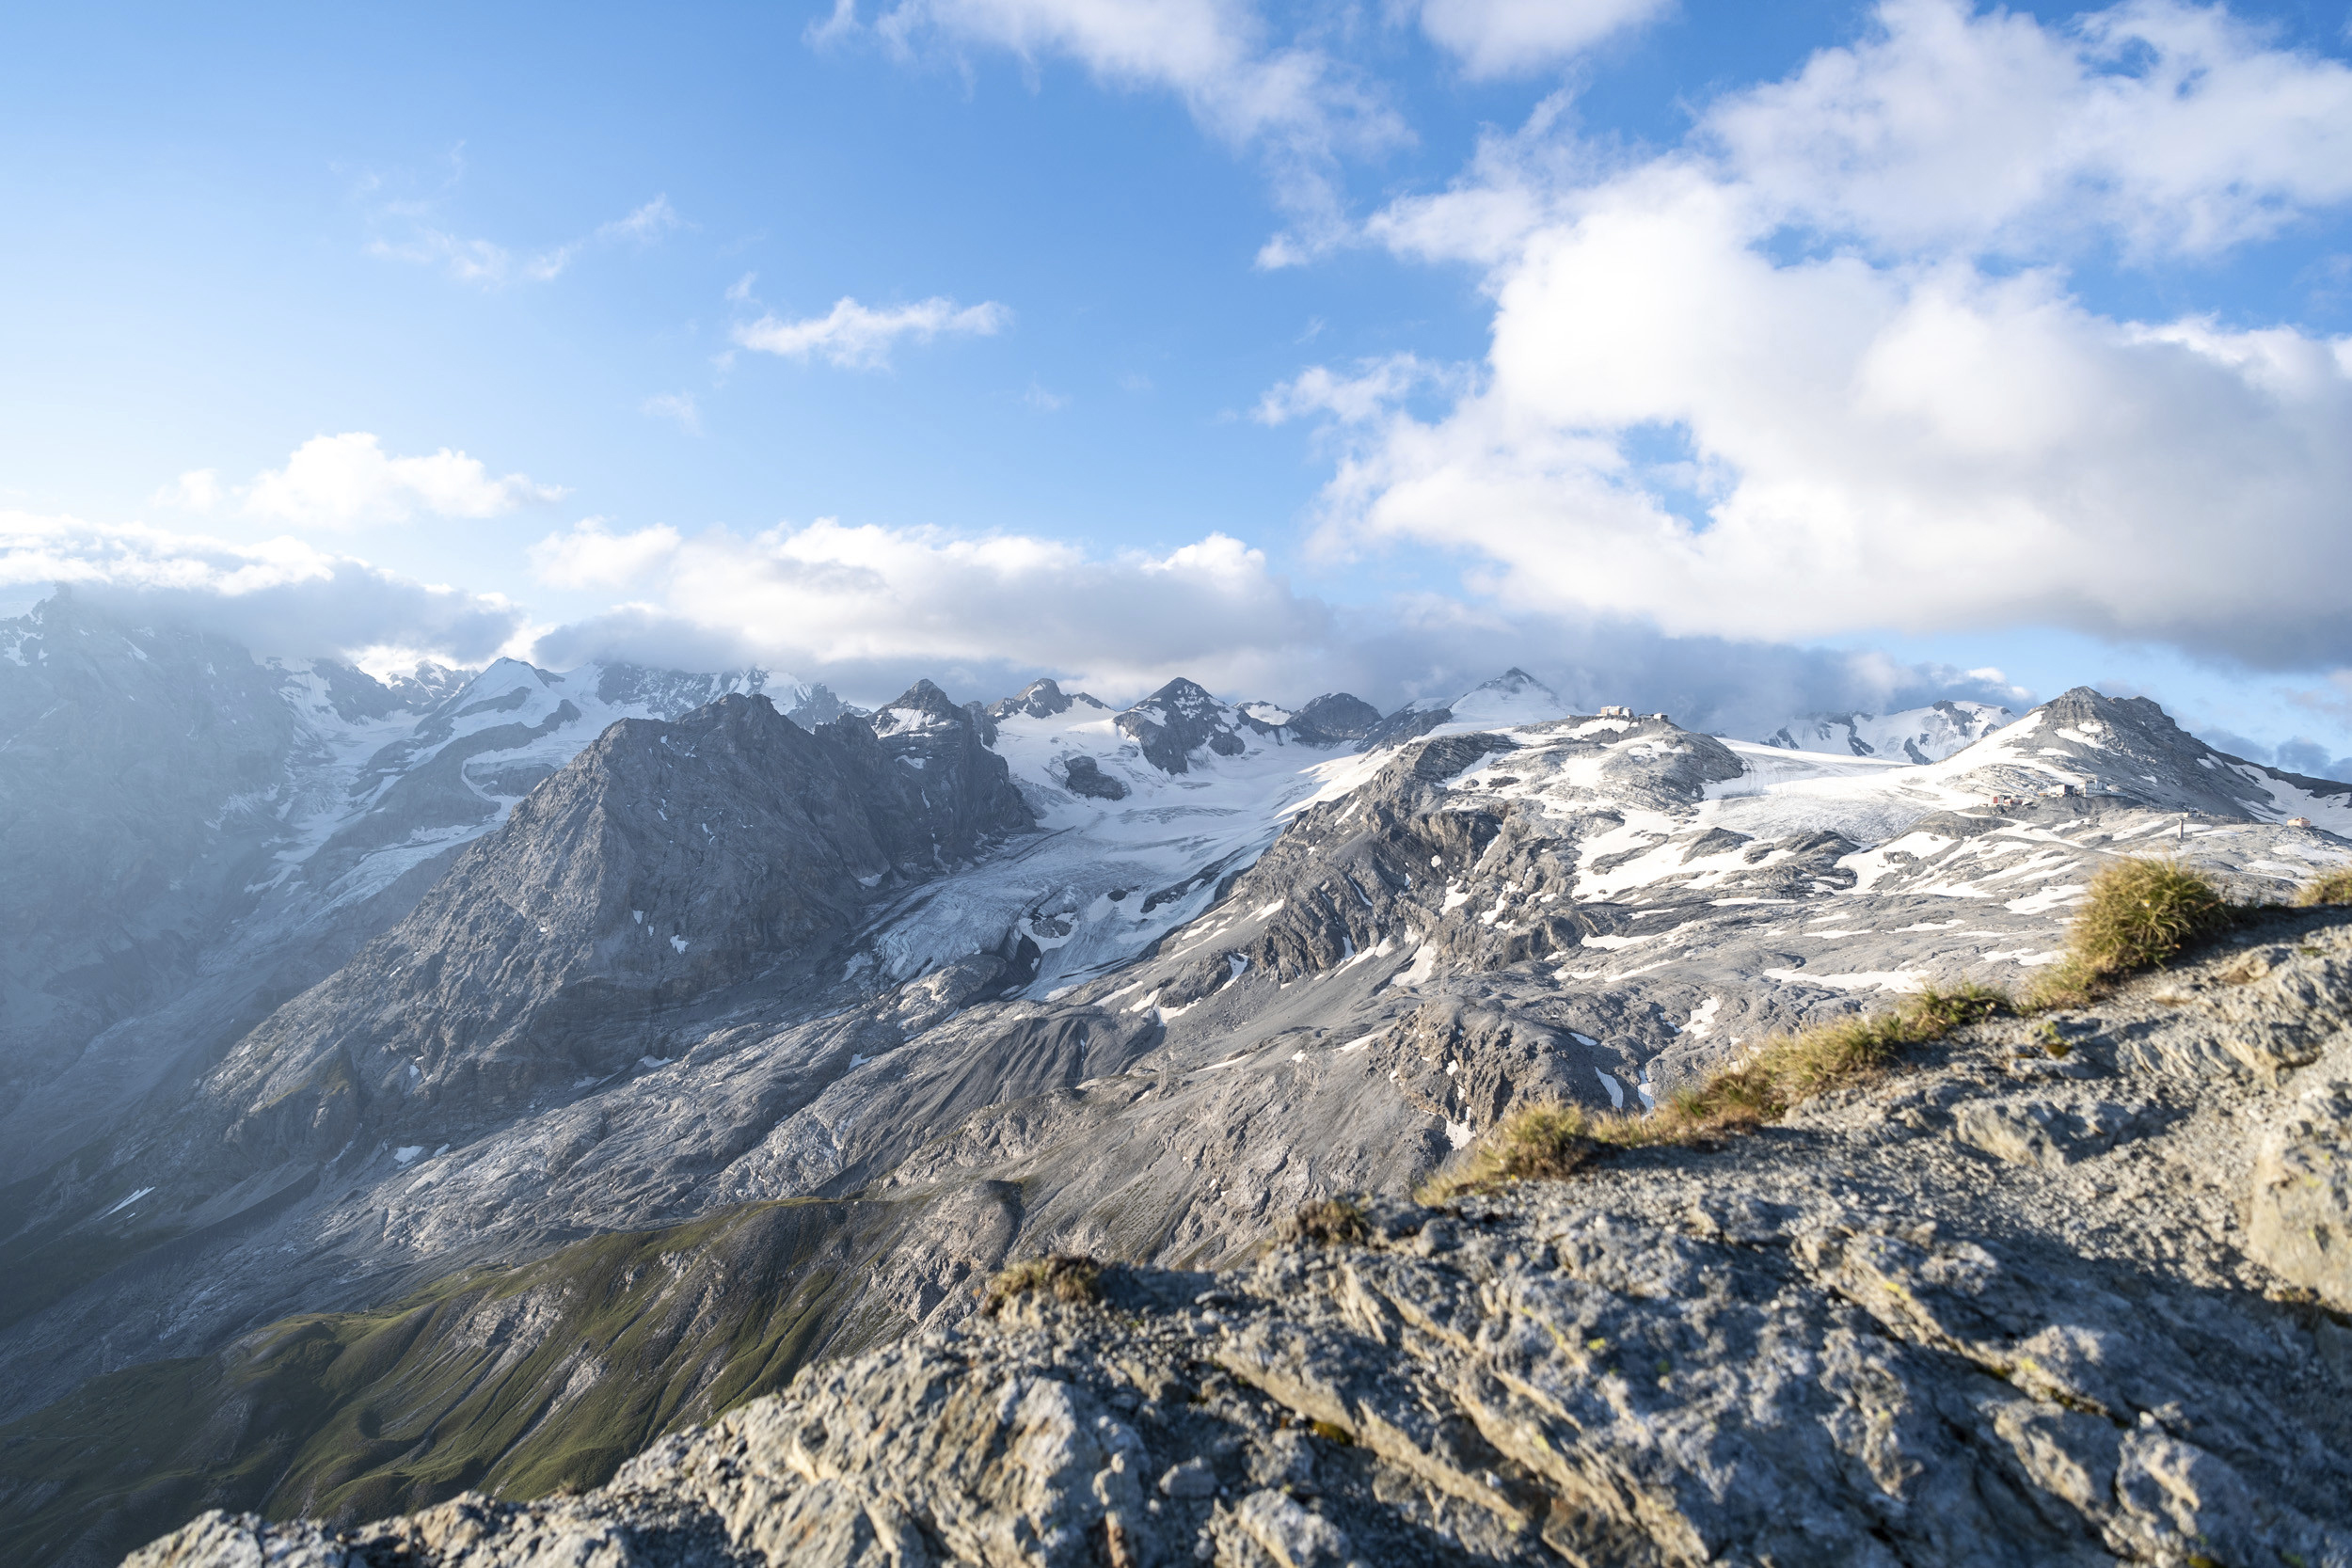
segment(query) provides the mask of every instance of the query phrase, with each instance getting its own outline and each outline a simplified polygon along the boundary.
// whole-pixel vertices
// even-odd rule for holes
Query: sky
[[[1041,673],[1123,701],[1181,673],[1237,699],[1353,689],[1385,708],[1521,665],[1582,705],[1622,702],[1740,734],[1803,713],[1961,697],[2023,705],[2080,683],[2154,698],[2217,744],[2312,772],[2352,768],[2352,4],[2038,6],[1687,0],[1392,0],[1357,7],[1183,0],[841,0],[834,4],[679,8],[55,8],[15,16],[0,64],[0,602],[27,603],[55,585],[232,633],[263,654],[405,664],[625,657],[700,669],[756,663],[872,703],[925,673],[961,698],[997,696]]]

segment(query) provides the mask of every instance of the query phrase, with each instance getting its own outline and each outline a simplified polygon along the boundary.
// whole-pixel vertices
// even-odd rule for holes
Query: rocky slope
[[[2273,892],[2351,857],[2352,789],[2234,763],[2177,732],[2154,707],[2078,691],[1931,767],[1806,753],[1692,735],[1663,718],[1575,716],[1518,672],[1453,701],[1396,716],[1403,741],[1311,739],[1301,716],[1362,717],[1341,696],[1293,709],[1203,705],[1173,688],[1143,723],[1044,685],[986,708],[920,686],[872,718],[807,732],[740,695],[662,722],[627,722],[530,789],[389,934],[243,1038],[198,1085],[6,1194],[13,1227],[0,1244],[1,1522],[74,1498],[60,1560],[96,1561],[140,1497],[285,1510],[424,1504],[469,1483],[522,1492],[603,1479],[619,1456],[598,1423],[625,1406],[668,1426],[779,1386],[802,1365],[963,1321],[975,1279],[1017,1253],[1067,1248],[1177,1270],[1235,1264],[1295,1206],[1344,1190],[1400,1195],[1530,1096],[1632,1106],[1780,1030],[1935,981],[2020,982],[2057,951],[2069,906],[2099,863],[2157,845]],[[782,1204],[796,1216],[787,1266],[704,1270],[695,1250]],[[102,1386],[137,1389],[151,1442],[73,1446]],[[511,705],[454,721],[542,726],[577,695],[518,666]],[[1152,761],[1187,711],[1201,726],[1180,772]],[[675,1260],[614,1289],[612,1246]],[[723,1299],[738,1321],[790,1327],[729,1336],[696,1303]],[[373,1428],[349,1467],[299,1460]],[[532,1301],[485,1316],[436,1304]]]
[[[1884,1080],[1813,1101],[1782,1124],[1715,1148],[1626,1154],[1565,1182],[1523,1184],[1438,1209],[1376,1203],[1355,1236],[1297,1234],[1223,1275],[1113,1267],[1084,1302],[1020,1295],[1001,1314],[800,1375],[789,1390],[656,1444],[601,1490],[536,1503],[468,1497],[423,1513],[343,1530],[214,1513],[132,1558],[137,1568],[243,1564],[921,1563],[1777,1562],[2352,1563],[2352,1280],[2339,1239],[2352,1222],[2352,914],[2282,916],[2201,961],[2139,982],[2092,1011],[1974,1026]]]
[[[1030,825],[1027,811],[964,715],[927,682],[881,715],[882,735],[852,717],[805,732],[761,697],[726,696],[671,723],[623,720],[518,804],[501,829],[473,844],[401,924],[246,1038],[199,1089],[188,1141],[218,1147],[244,1178],[363,1141],[458,1140],[502,1125],[535,1100],[608,1079],[655,1050],[663,1008],[699,1002],[759,978],[783,985],[844,958],[844,937],[880,890],[924,879]]]

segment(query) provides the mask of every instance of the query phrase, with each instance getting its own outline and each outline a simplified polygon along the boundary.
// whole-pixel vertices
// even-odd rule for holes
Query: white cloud
[[[1500,611],[1433,594],[1347,610],[1295,591],[1254,546],[1219,533],[1159,553],[1102,554],[1034,535],[960,536],[937,531],[851,527],[829,519],[746,537],[721,530],[684,539],[665,527],[614,536],[594,519],[533,550],[543,577],[568,585],[623,587],[634,602],[542,636],[532,657],[558,669],[598,656],[714,669],[754,660],[880,701],[926,674],[961,696],[996,697],[1046,672],[1115,701],[1136,697],[1181,673],[1226,693],[1294,702],[1346,689],[1388,707],[1415,695],[1451,696],[1518,663],[1587,706],[1628,701],[1697,725],[1761,736],[1799,712],[1909,706],[1947,694],[2014,701],[2014,691],[1953,670],[1905,665],[1880,655],[1674,638],[1621,618]]]
[[[691,393],[658,393],[641,403],[641,412],[650,416],[671,420],[689,435],[700,436],[704,433],[698,404]]]
[[[992,301],[966,308],[942,296],[895,308],[870,309],[845,295],[825,316],[786,321],[772,314],[735,326],[733,340],[742,347],[799,358],[817,355],[838,366],[866,369],[885,368],[893,345],[902,339],[925,343],[943,334],[993,336],[1012,320],[1009,309]]]
[[[480,662],[502,651],[523,629],[522,614],[503,597],[417,583],[352,557],[326,552],[304,541],[282,537],[254,545],[171,532],[143,525],[100,525],[71,517],[0,511],[0,588],[56,584],[141,616],[220,633],[261,654],[302,657],[329,654],[350,657],[371,647],[401,646],[447,661]]]
[[[1233,148],[1250,150],[1264,161],[1293,230],[1269,242],[1261,259],[1267,265],[1293,264],[1343,239],[1347,231],[1336,179],[1337,159],[1410,142],[1410,133],[1381,94],[1338,58],[1310,41],[1281,41],[1248,0],[898,0],[875,20],[873,32],[903,57],[972,46],[1007,50],[1030,62],[1047,55],[1073,58],[1106,86],[1174,93],[1203,129]],[[819,46],[848,38],[858,29],[854,0],[838,0],[830,20],[809,32]]]
[[[221,632],[262,653],[298,657],[332,653],[380,670],[427,657],[469,664],[507,652],[562,670],[600,656],[696,670],[761,662],[877,702],[927,674],[962,696],[1002,696],[1043,672],[1066,677],[1111,701],[1130,699],[1182,673],[1230,694],[1298,702],[1326,690],[1349,689],[1389,707],[1411,695],[1453,695],[1517,662],[1586,706],[1626,700],[1699,726],[1761,735],[1796,712],[1906,706],[1942,695],[2007,697],[1957,672],[1900,665],[1881,656],[1672,638],[1618,619],[1500,613],[1433,594],[1352,610],[1295,592],[1255,547],[1219,533],[1165,552],[1104,556],[1041,536],[961,537],[933,531],[847,527],[830,520],[746,537],[720,531],[687,539],[666,526],[616,533],[596,517],[542,539],[531,554],[540,579],[557,588],[619,590],[632,600],[581,624],[547,629],[503,597],[420,584],[295,538],[245,543],[0,512],[0,603],[12,610],[58,582],[140,617]]]
[[[1820,52],[1792,78],[1729,98],[1708,114],[1706,131],[1733,174],[1772,216],[1890,247],[1985,246],[2033,254],[2056,233],[2106,230],[2143,251],[2201,254],[2271,233],[2310,209],[2352,198],[2352,70],[2336,61],[2268,48],[2261,34],[2222,8],[2138,0],[2085,15],[2070,29],[2046,28],[2026,14],[1976,14],[1950,0],[1889,0],[1879,8],[1880,35],[1851,48]]]
[[[493,290],[519,282],[548,282],[563,275],[588,247],[627,242],[644,247],[684,223],[663,196],[659,196],[627,214],[600,225],[589,234],[542,249],[520,252],[487,239],[463,237],[429,224],[412,223],[398,238],[373,237],[367,245],[368,253],[381,258],[439,267],[456,280]],[[409,220],[431,209],[412,203],[387,207],[379,216]]]
[[[1026,390],[1022,394],[1022,403],[1041,412],[1059,412],[1068,406],[1071,400],[1067,395],[1053,392],[1033,379]]]
[[[1472,584],[1513,607],[1646,616],[1670,631],[1772,639],[2039,623],[2281,665],[2352,660],[2340,585],[2352,570],[2352,343],[2284,326],[2245,331],[2194,317],[2142,324],[2101,315],[2073,294],[2064,262],[2084,243],[2209,254],[2352,194],[2352,74],[2333,62],[2272,51],[2217,11],[2129,4],[2060,30],[1939,0],[1898,0],[1880,10],[1881,36],[1709,110],[1690,147],[1627,166],[1569,140],[1548,107],[1519,137],[1492,141],[1456,189],[1394,205],[1374,231],[1400,253],[1474,261],[1495,304],[1489,356],[1439,414],[1417,415],[1400,400],[1427,379],[1404,361],[1308,372],[1268,395],[1261,418],[1325,417],[1343,451],[1324,500],[1324,541],[1341,548],[1408,540],[1469,552]]]
[[[718,530],[682,541],[666,528],[612,537],[592,524],[543,542],[533,555],[544,578],[628,584],[639,604],[608,624],[574,629],[551,642],[556,658],[580,657],[625,631],[639,646],[713,649],[806,673],[841,667],[902,666],[916,673],[961,667],[1079,669],[1117,685],[1182,664],[1220,679],[1286,649],[1295,654],[1328,639],[1331,612],[1318,602],[1295,596],[1257,551],[1220,534],[1160,555],[1098,556],[1067,543],[1027,535],[958,536],[934,531],[852,527],[828,519],[747,537]]]
[[[1466,72],[1474,77],[1497,77],[1519,74],[1557,65],[1619,31],[1646,21],[1666,9],[1671,0],[1423,0],[1421,9],[1422,26],[1431,39],[1461,60]]]
[[[564,493],[561,487],[541,485],[517,473],[495,478],[478,459],[447,448],[427,456],[397,457],[385,453],[375,435],[358,432],[312,437],[291,454],[284,467],[262,473],[238,492],[246,515],[297,527],[338,529],[405,520],[420,511],[457,518],[485,518],[507,513],[528,503],[553,501]]]
[[[219,506],[226,493],[216,473],[210,469],[199,469],[183,473],[170,484],[159,488],[151,498],[155,504],[199,513],[210,513]]]
[[[599,517],[580,521],[569,533],[551,533],[535,544],[530,551],[534,575],[550,586],[572,589],[603,588],[626,589],[644,585],[676,554],[682,539],[676,531],[665,524],[617,536],[606,531]]]
[[[1406,353],[1359,363],[1353,374],[1335,372],[1327,367],[1311,367],[1294,379],[1267,390],[1251,416],[1260,422],[1271,425],[1318,414],[1327,415],[1343,424],[1356,425],[1382,417],[1423,386],[1467,389],[1470,380],[1460,368],[1434,363]]]
[[[683,221],[662,194],[620,218],[604,223],[595,232],[595,238],[602,243],[631,242],[642,245],[650,244],[682,225]]]

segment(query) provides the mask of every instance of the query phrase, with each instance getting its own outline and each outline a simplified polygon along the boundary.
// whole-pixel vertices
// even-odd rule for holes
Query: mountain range
[[[1782,1032],[1961,979],[2014,986],[2058,957],[2069,911],[2098,865],[2157,848],[2255,889],[2283,890],[2352,858],[2352,786],[2244,762],[2188,736],[2152,703],[2077,689],[2020,717],[1973,704],[1805,721],[1756,743],[1690,732],[1662,714],[1576,713],[1523,671],[1387,715],[1348,694],[1234,705],[1181,677],[1123,709],[1043,679],[1003,700],[959,702],[927,680],[870,712],[761,670],[694,675],[608,663],[557,674],[514,661],[383,683],[338,662],[265,662],[215,636],[123,623],[62,593],[0,630],[0,864],[10,889],[0,934],[0,1518],[32,1562],[101,1562],[212,1506],[369,1518],[483,1487],[519,1496],[601,1482],[647,1442],[787,1384],[799,1368],[961,1323],[1008,1259],[1060,1251],[1185,1270],[1237,1262],[1302,1203],[1353,1192],[1403,1196],[1519,1104],[1646,1105]]]

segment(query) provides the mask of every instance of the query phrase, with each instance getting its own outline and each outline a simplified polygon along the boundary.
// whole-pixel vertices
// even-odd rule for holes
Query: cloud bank
[[[1069,543],[1019,534],[977,538],[822,521],[745,536],[719,530],[690,539],[666,527],[617,534],[592,521],[540,541],[534,567],[550,585],[607,587],[631,595],[612,612],[543,635],[533,656],[557,667],[603,657],[709,667],[754,661],[876,701],[926,675],[965,697],[1001,695],[1045,673],[1116,701],[1136,697],[1181,673],[1224,692],[1297,702],[1328,689],[1350,689],[1387,707],[1417,695],[1451,696],[1518,663],[1587,706],[1622,701],[1676,713],[1690,723],[1762,735],[1793,714],[1821,708],[1895,708],[1950,695],[2017,701],[1997,673],[1901,664],[1880,656],[1669,636],[1628,619],[1484,611],[1438,594],[1354,609],[1297,592],[1248,544],[1216,532],[1168,553],[1095,554]]]
[[[294,451],[283,467],[260,473],[243,486],[226,486],[212,469],[187,472],[154,499],[160,503],[205,514],[227,507],[247,517],[295,528],[339,530],[405,521],[420,513],[460,518],[488,518],[534,503],[553,502],[566,494],[563,487],[540,484],[518,473],[494,477],[481,461],[447,448],[424,456],[398,457],[386,453],[377,436],[358,432],[313,437]]]
[[[1314,368],[1267,395],[1261,418],[1322,420],[1339,456],[1319,509],[1322,544],[1342,553],[1405,540],[1463,551],[1473,586],[1515,612],[1643,617],[1671,633],[1769,640],[2042,624],[2274,668],[2352,664],[2341,584],[2352,569],[2352,341],[2190,316],[2145,322],[2100,314],[2072,291],[2074,266],[2210,259],[2352,197],[2352,70],[2276,48],[2221,10],[2149,1],[2095,12],[2064,28],[1941,0],[1889,0],[1863,43],[1820,53],[1792,77],[1721,100],[1679,149],[1630,162],[1578,142],[1555,102],[1515,135],[1491,137],[1454,188],[1388,207],[1369,232],[1401,257],[1474,267],[1494,307],[1486,361],[1447,373],[1405,359]],[[1407,405],[1436,389],[1437,413]]]
[[[58,583],[125,614],[219,633],[264,656],[368,657],[389,653],[471,665],[498,657],[526,629],[522,611],[501,596],[427,585],[289,537],[252,546],[135,525],[101,525],[71,517],[0,511],[0,590],[43,590]]]

